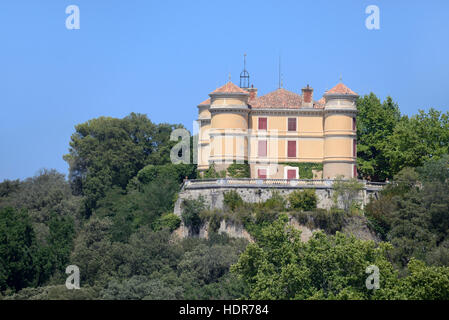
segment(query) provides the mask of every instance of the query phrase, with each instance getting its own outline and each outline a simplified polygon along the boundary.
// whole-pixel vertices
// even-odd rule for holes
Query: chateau
[[[225,170],[232,163],[248,163],[250,168],[250,177],[264,179],[302,179],[298,164],[303,163],[318,164],[312,174],[314,179],[333,179],[340,174],[346,178],[353,178],[357,177],[356,160],[356,99],[358,95],[341,82],[327,92],[318,100],[313,100],[313,88],[308,85],[298,94],[281,88],[261,96],[257,96],[257,89],[249,85],[249,75],[243,70],[239,87],[230,81],[209,94],[210,98],[198,105],[199,140],[198,157],[198,171],[203,174],[212,164],[216,171]]]

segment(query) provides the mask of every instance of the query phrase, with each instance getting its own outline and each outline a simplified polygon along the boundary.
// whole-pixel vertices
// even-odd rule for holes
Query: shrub
[[[181,220],[176,214],[172,213],[168,213],[163,215],[156,220],[152,228],[156,231],[166,228],[170,230],[171,233],[179,227],[181,223]]]
[[[203,175],[202,178],[209,179],[222,178],[226,178],[226,171],[224,170],[217,172],[215,169],[215,164],[213,163],[208,167],[210,168],[206,170]]]
[[[227,169],[227,173],[229,177],[236,178],[250,178],[250,167],[248,163],[241,164],[233,163]]]
[[[317,197],[314,189],[305,189],[307,190],[300,191],[300,190],[292,192],[288,197],[288,198],[291,208],[298,209],[305,211],[310,211],[316,208],[317,202]]]
[[[209,230],[212,232],[217,232],[220,226],[221,221],[224,217],[223,216],[223,211],[219,209],[214,209],[212,210],[204,210],[200,212],[200,218],[202,222],[203,223],[208,222],[209,224]]]
[[[345,221],[348,216],[343,210],[334,208],[328,211],[324,209],[314,209],[316,210],[305,212],[307,211],[295,212],[291,213],[294,218],[301,224],[306,226],[309,228],[314,229],[318,228],[323,230],[329,234],[334,234],[338,231],[341,231],[344,225],[345,225]]]
[[[326,231],[329,234],[334,234],[338,231],[341,231],[344,225],[344,222],[347,215],[344,210],[334,208],[328,211],[323,209],[315,211],[313,216],[314,224],[319,228]]]
[[[205,205],[204,198],[200,195],[198,199],[185,199],[183,202],[183,208],[182,219],[185,225],[191,229],[194,234],[198,234],[200,228],[202,224],[202,220],[199,214],[205,209]]]
[[[224,195],[224,202],[225,206],[231,210],[231,211],[235,211],[235,209],[242,206],[243,204],[243,200],[236,190],[232,190],[228,192],[225,192]]]
[[[333,183],[333,198],[335,206],[338,207],[339,201],[340,199],[346,213],[350,213],[351,206],[359,201],[358,199],[359,193],[363,188],[363,184],[359,182],[355,179],[343,180],[343,176],[338,176]]]
[[[278,191],[273,191],[271,197],[261,204],[262,209],[268,209],[281,211],[285,210],[286,205],[286,201],[283,196],[282,197]]]

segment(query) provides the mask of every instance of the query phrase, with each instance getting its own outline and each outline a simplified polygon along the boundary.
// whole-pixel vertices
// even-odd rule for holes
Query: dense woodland
[[[182,218],[173,214],[173,207],[184,178],[197,178],[196,165],[170,163],[170,150],[177,143],[170,140],[170,133],[182,125],[154,124],[147,116],[133,113],[122,119],[102,117],[77,125],[64,159],[69,163],[69,175],[45,169],[25,180],[6,180],[0,183],[0,299],[449,299],[449,114],[432,109],[410,117],[401,114],[398,105],[389,97],[382,102],[373,94],[358,98],[357,122],[359,175],[365,179],[390,182],[378,199],[373,199],[363,211],[353,196],[359,186],[357,181],[336,181],[336,204],[339,198],[344,202],[344,209],[333,208],[329,211],[317,209],[315,192],[296,192],[287,198],[275,194],[267,201],[254,204],[245,203],[234,191],[225,196],[226,210],[216,210],[206,207],[202,199],[184,201]],[[251,243],[215,232],[221,219],[242,223],[256,242]],[[377,236],[379,241],[361,240],[341,231],[351,219],[362,219]],[[172,233],[182,222],[195,233],[206,221],[210,226],[210,239],[189,238],[180,241]],[[299,231],[288,224],[288,216],[322,229],[306,243],[300,241]],[[81,276],[81,290],[68,290],[65,286],[65,267],[71,264],[78,265]],[[380,289],[367,291],[365,267],[376,264],[380,270]],[[233,165],[227,175],[244,176],[247,169]],[[206,175],[221,176],[212,169]]]

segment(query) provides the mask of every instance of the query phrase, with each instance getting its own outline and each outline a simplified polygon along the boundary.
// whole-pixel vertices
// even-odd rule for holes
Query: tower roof
[[[212,92],[211,91],[210,95],[214,94],[231,93],[235,93],[244,94],[248,95],[248,92],[242,89],[230,81],[224,85],[216,89]]]
[[[340,82],[334,87],[326,92],[325,95],[352,95],[357,96],[357,94],[353,91],[347,87],[347,86]]]
[[[210,105],[210,98],[207,99],[199,104],[199,106]]]

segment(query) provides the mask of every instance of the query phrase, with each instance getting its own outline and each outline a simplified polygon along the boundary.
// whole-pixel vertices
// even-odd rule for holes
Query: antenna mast
[[[279,54],[279,76],[278,74],[279,78],[278,87],[279,89],[283,87],[282,73],[281,68],[281,54]]]

